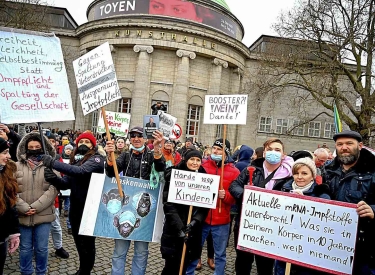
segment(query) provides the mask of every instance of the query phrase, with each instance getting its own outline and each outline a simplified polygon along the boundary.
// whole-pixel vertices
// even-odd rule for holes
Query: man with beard
[[[335,200],[357,204],[357,212],[359,216],[359,220],[353,270],[353,274],[357,274],[366,275],[375,274],[375,251],[373,248],[375,244],[375,222],[374,218],[375,204],[375,156],[366,149],[362,149],[363,145],[361,135],[354,131],[347,130],[336,134],[333,137],[335,144],[337,155],[330,165],[326,166],[326,179],[332,193],[331,197]]]

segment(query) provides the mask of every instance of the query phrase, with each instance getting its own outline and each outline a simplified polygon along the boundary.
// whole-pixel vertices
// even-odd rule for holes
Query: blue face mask
[[[134,150],[138,152],[142,152],[144,150],[145,146],[144,144],[142,147],[138,148],[136,148],[132,145],[130,145],[130,150]]]
[[[217,161],[217,162],[222,160],[222,155],[219,155],[211,154],[211,159],[215,161]]]
[[[121,201],[120,201],[116,199],[111,199],[113,200],[108,201],[107,206],[108,211],[112,214],[114,214],[118,213],[121,209]]]
[[[268,163],[273,165],[276,164],[280,163],[281,161],[281,153],[276,151],[266,151],[265,159]]]

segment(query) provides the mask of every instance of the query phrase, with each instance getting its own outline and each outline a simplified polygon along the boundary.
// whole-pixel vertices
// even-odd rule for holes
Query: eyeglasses
[[[134,138],[138,137],[139,138],[143,138],[143,134],[139,133],[130,133],[130,138]]]

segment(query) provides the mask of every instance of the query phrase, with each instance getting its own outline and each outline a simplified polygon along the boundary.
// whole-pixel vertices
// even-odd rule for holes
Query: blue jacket
[[[239,151],[238,158],[238,162],[235,163],[236,168],[240,170],[240,172],[247,167],[250,163],[250,158],[252,157],[254,150],[251,148],[245,145],[242,145]]]
[[[366,149],[362,149],[357,163],[345,174],[342,169],[337,157],[333,160],[331,164],[326,167],[324,178],[330,187],[331,193],[334,200],[357,204],[358,203],[363,200],[369,205],[375,213],[375,156]],[[361,260],[362,262],[374,264],[375,252],[374,248],[375,244],[375,219],[371,220],[367,218],[360,218],[358,227],[356,251],[356,258]]]

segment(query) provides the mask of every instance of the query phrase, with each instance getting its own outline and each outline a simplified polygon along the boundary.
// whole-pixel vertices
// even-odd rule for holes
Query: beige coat
[[[32,169],[26,159],[26,154],[25,144],[31,134],[35,135],[35,133],[30,133],[23,138],[18,146],[17,155],[18,159],[16,177],[19,187],[18,199],[16,206],[19,216],[19,221],[21,225],[28,226],[32,226],[43,223],[48,223],[55,220],[55,210],[54,203],[58,192],[55,187],[44,180],[44,167],[42,163]],[[49,143],[47,138],[45,143],[51,156],[55,157],[55,152]],[[36,214],[29,216],[24,214],[29,211],[29,206],[36,210]]]

